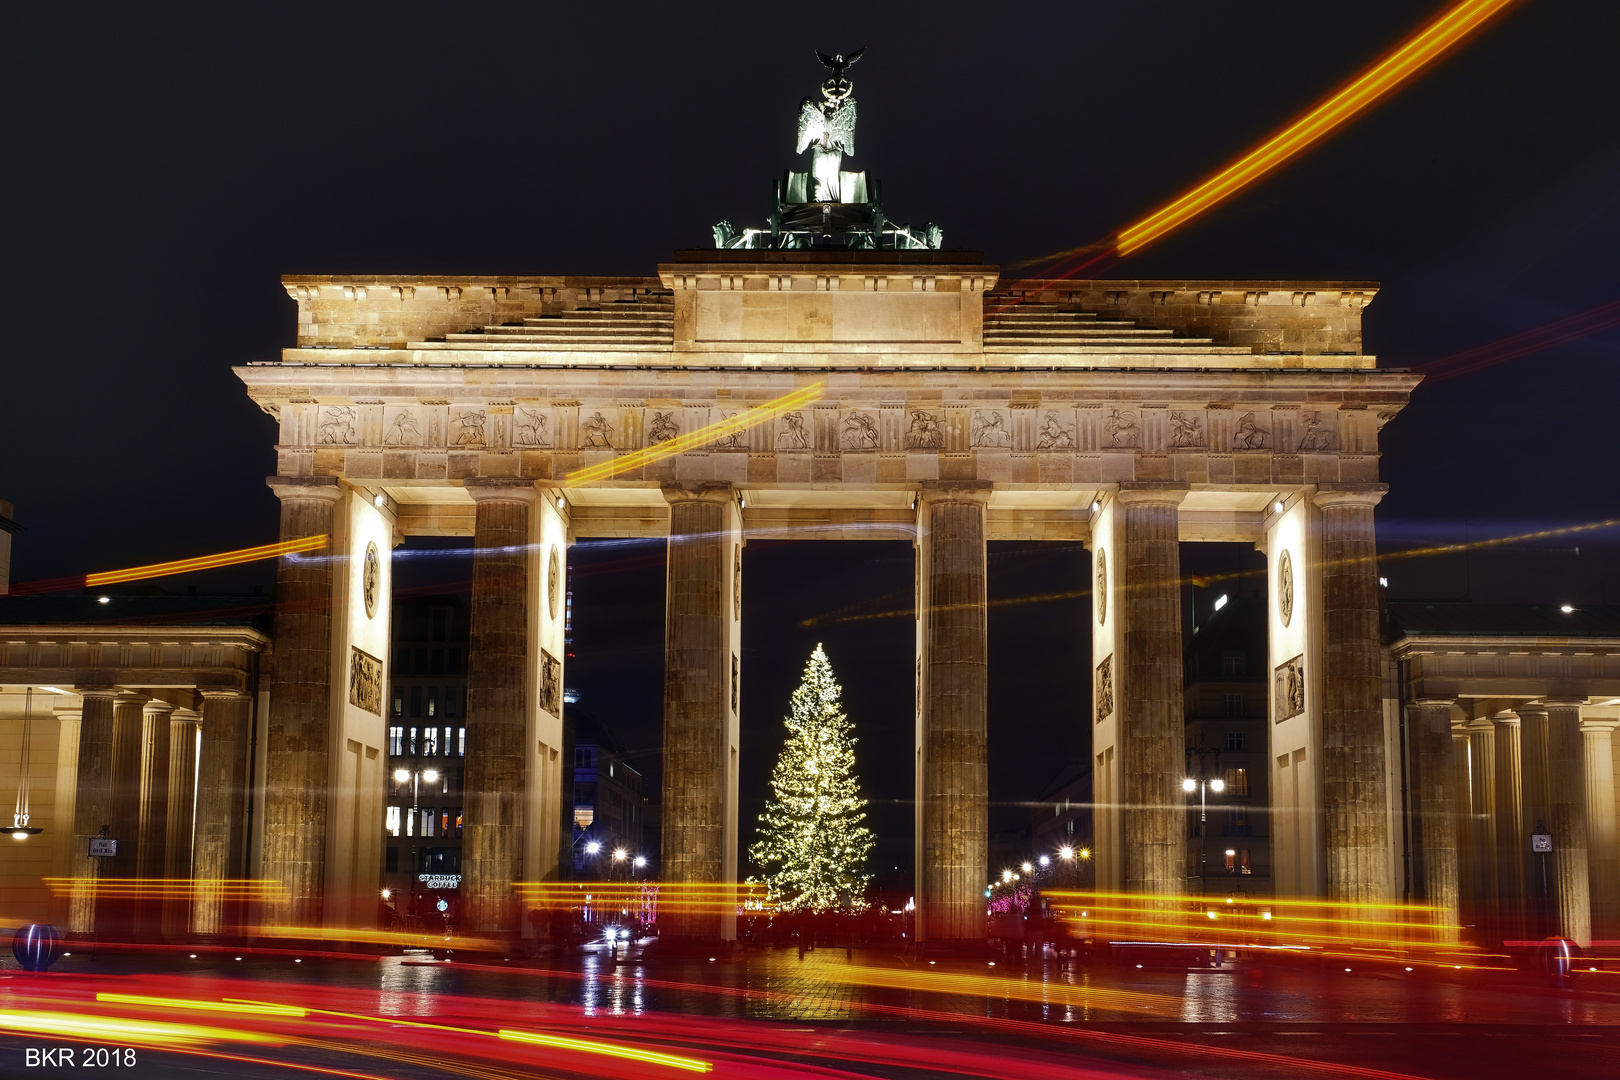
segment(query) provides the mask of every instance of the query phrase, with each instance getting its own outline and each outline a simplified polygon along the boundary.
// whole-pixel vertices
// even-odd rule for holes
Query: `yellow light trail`
[[[706,1073],[713,1070],[713,1064],[706,1061],[616,1044],[595,1042],[561,1036],[502,1029],[497,1033],[500,1039],[580,1052],[611,1056],[695,1072]]]
[[[1186,194],[1118,233],[1115,241],[1118,252],[1125,256],[1176,230],[1267,174],[1379,101],[1397,87],[1418,74],[1510,6],[1516,0],[1460,0],[1379,61],[1280,132]]]
[[[53,897],[93,896],[122,899],[186,899],[196,895],[228,900],[271,900],[285,898],[285,888],[278,879],[169,879],[44,877],[43,881]]]
[[[228,566],[320,549],[326,545],[329,536],[323,534],[314,536],[210,555],[120,570],[88,574],[85,578],[85,584],[90,587],[148,579]]]
[[[34,1010],[21,1011],[0,1011],[0,1031],[12,1031],[89,1041],[116,1042],[158,1047],[170,1047],[220,1041],[267,1043],[278,1041],[270,1036],[244,1031],[175,1023],[112,1018],[88,1017],[76,1014]]]
[[[660,460],[709,445],[720,439],[739,434],[753,427],[809,405],[823,396],[825,382],[817,382],[718,422],[603,462],[576,470],[568,474],[565,482],[569,485],[577,485],[611,478]]]
[[[308,1011],[301,1007],[271,1003],[262,1003],[238,1001],[204,1001],[129,994],[98,992],[95,999],[100,1003],[133,1005],[156,1009],[213,1012],[299,1018],[307,1017]]]

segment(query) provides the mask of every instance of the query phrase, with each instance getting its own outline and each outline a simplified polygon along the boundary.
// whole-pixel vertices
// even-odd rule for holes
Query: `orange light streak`
[[[307,1017],[308,1011],[302,1007],[278,1004],[237,1001],[205,1001],[116,993],[98,992],[95,999],[101,1003],[131,1005],[164,1010],[196,1011],[298,1018]]]
[[[1511,5],[1516,0],[1460,0],[1363,73],[1287,127],[1186,194],[1118,233],[1115,248],[1125,256],[1175,231],[1301,153],[1418,74]]]
[[[824,382],[817,382],[723,420],[594,465],[584,467],[567,474],[566,484],[575,485],[611,478],[660,460],[709,445],[720,439],[741,433],[784,414],[804,407],[823,397]]]
[[[307,537],[228,552],[114,571],[86,574],[85,584],[90,587],[148,579],[228,566],[320,549],[327,545],[328,535],[320,535]]]

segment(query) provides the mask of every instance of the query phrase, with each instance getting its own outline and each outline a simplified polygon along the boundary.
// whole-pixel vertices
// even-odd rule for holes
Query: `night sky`
[[[294,306],[277,282],[284,272],[649,273],[676,248],[706,246],[713,221],[762,222],[773,178],[791,164],[795,107],[824,75],[812,51],[868,51],[851,73],[861,106],[856,166],[881,179],[895,219],[941,223],[948,246],[972,247],[1008,267],[1109,234],[1192,185],[1338,86],[1440,8],[1427,3],[1066,4],[639,5],[9,5],[1,17],[0,267],[7,304],[0,496],[16,504],[15,581],[82,573],[264,543],[276,537],[271,420],[249,403],[230,366],[273,357],[293,340]],[[1109,271],[1119,277],[1379,279],[1384,288],[1366,316],[1367,347],[1386,366],[1410,368],[1620,299],[1620,6],[1609,0],[1530,0],[1357,123],[1198,223]],[[1384,553],[1559,528],[1620,516],[1616,411],[1620,330],[1610,329],[1427,388],[1383,434]],[[752,543],[745,559],[744,795],[761,796],[792,685],[818,639],[843,677],[887,867],[909,860],[912,551],[903,543]],[[1001,604],[991,615],[992,794],[998,828],[1028,819],[1021,807],[1070,756],[1083,753],[1087,632],[1083,599]],[[573,551],[576,631],[568,684],[656,772],[663,588],[659,545],[582,545]],[[1594,603],[1620,598],[1620,532],[1611,527],[1467,555],[1388,561],[1391,596]],[[993,600],[1084,589],[1090,559],[1079,547],[992,544]],[[266,564],[164,583],[207,591],[269,585],[274,570]],[[1228,546],[1184,547],[1184,569],[1259,568],[1258,555]],[[417,559],[403,576],[457,582],[464,561]]]

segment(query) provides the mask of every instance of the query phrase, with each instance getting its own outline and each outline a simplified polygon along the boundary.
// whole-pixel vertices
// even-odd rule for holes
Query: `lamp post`
[[[1212,791],[1219,795],[1225,789],[1224,781],[1219,778],[1206,779],[1201,777],[1197,779],[1189,777],[1182,781],[1183,790],[1189,794],[1196,790],[1200,798],[1200,814],[1196,835],[1199,840],[1199,875],[1201,887],[1204,879],[1206,854],[1205,849],[1205,841],[1207,817],[1207,792]]]

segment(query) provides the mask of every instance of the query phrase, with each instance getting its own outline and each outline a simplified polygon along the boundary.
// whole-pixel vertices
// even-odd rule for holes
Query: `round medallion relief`
[[[553,544],[550,551],[547,573],[548,603],[551,618],[555,620],[558,614],[561,569],[558,548]]]
[[[1099,624],[1106,622],[1108,590],[1106,551],[1099,550],[1097,554],[1096,588],[1097,608]]]
[[[1279,617],[1284,627],[1288,627],[1290,623],[1294,604],[1294,580],[1290,552],[1284,548],[1279,558],[1277,574],[1277,596]]]
[[[365,610],[369,619],[375,617],[380,589],[380,557],[376,542],[369,542],[364,556],[362,589]]]

